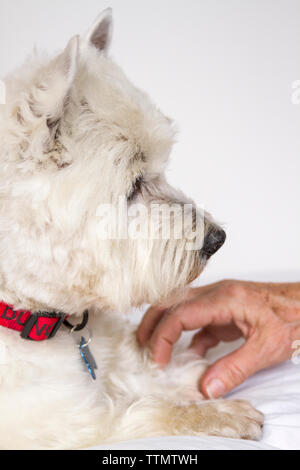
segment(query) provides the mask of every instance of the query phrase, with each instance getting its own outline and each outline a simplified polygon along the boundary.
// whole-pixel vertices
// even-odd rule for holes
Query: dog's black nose
[[[219,228],[214,228],[210,230],[210,231],[206,236],[204,240],[204,244],[202,250],[203,254],[204,254],[208,257],[210,257],[216,253],[222,246],[224,243],[226,239],[226,235],[225,231]]]

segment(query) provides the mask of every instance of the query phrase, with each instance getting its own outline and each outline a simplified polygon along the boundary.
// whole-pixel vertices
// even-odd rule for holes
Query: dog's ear
[[[37,116],[47,116],[50,124],[60,119],[63,113],[64,107],[75,78],[78,66],[79,46],[79,37],[76,36],[71,39],[63,52],[54,59],[46,69],[42,71],[39,81],[32,92],[32,108]]]
[[[66,90],[69,91],[74,81],[78,66],[79,50],[79,36],[74,36],[69,42],[66,47],[62,54],[57,57],[55,61],[55,66],[57,70],[62,76],[65,80]]]
[[[63,52],[46,65],[41,67],[27,92],[22,94],[20,98],[16,103],[13,114],[19,125],[24,128],[23,132],[27,134],[27,141],[30,140],[34,149],[32,156],[36,154],[38,160],[42,154],[46,154],[55,146],[56,138],[58,134],[60,123],[65,110],[76,75],[78,66],[79,46],[79,36],[72,38]]]
[[[99,15],[94,23],[87,33],[85,38],[87,42],[95,47],[100,51],[107,53],[111,42],[112,36],[113,27],[112,12],[112,8],[107,8]]]

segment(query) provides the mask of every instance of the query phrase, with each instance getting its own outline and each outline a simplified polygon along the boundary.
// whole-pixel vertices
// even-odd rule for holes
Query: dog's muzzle
[[[203,246],[201,252],[205,257],[209,258],[213,255],[222,247],[225,242],[226,238],[226,234],[224,230],[218,227],[213,227],[208,233],[205,237]]]

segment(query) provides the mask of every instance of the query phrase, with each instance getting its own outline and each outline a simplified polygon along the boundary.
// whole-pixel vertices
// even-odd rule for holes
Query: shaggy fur
[[[147,355],[138,348],[133,327],[117,311],[125,312],[132,306],[157,302],[180,290],[201,273],[206,261],[199,251],[186,251],[187,237],[193,225],[186,227],[182,239],[105,240],[98,236],[96,213],[100,204],[116,204],[119,197],[127,197],[129,202],[183,204],[191,201],[168,185],[163,175],[174,139],[174,129],[170,120],[153,105],[147,95],[134,87],[107,54],[111,36],[111,10],[105,10],[84,38],[74,37],[61,54],[53,58],[35,57],[6,80],[7,102],[0,112],[0,299],[16,307],[36,311],[62,311],[72,315],[75,324],[84,309],[90,310],[89,329],[94,337],[91,348],[99,367],[95,383],[84,369],[74,337],[63,327],[54,339],[40,343],[22,340],[17,332],[0,327],[0,447],[4,449],[77,448],[102,443],[141,437],[174,434],[205,434],[247,438],[260,438],[262,415],[245,402],[216,401],[204,402],[197,388],[197,383],[206,366],[205,361],[178,346],[169,365],[162,371],[153,365]],[[201,218],[204,234],[213,225],[208,214]]]

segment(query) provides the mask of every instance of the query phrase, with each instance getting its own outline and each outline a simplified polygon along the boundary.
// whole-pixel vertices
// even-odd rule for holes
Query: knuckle
[[[247,372],[241,367],[236,363],[234,362],[228,367],[227,372],[227,377],[231,384],[239,384],[243,382],[244,382],[247,377]]]
[[[178,329],[179,331],[181,323],[180,318],[180,316],[178,312],[171,311],[167,311],[164,315],[163,319],[162,320],[159,324],[157,328],[157,334],[161,336],[165,334],[166,332],[169,334],[174,334]]]
[[[224,294],[229,297],[240,298],[244,298],[247,294],[248,290],[245,284],[241,282],[232,280],[223,281],[223,282],[221,286],[222,289]]]
[[[165,322],[176,322],[178,317],[178,312],[175,310],[169,309],[164,313],[163,320]]]

